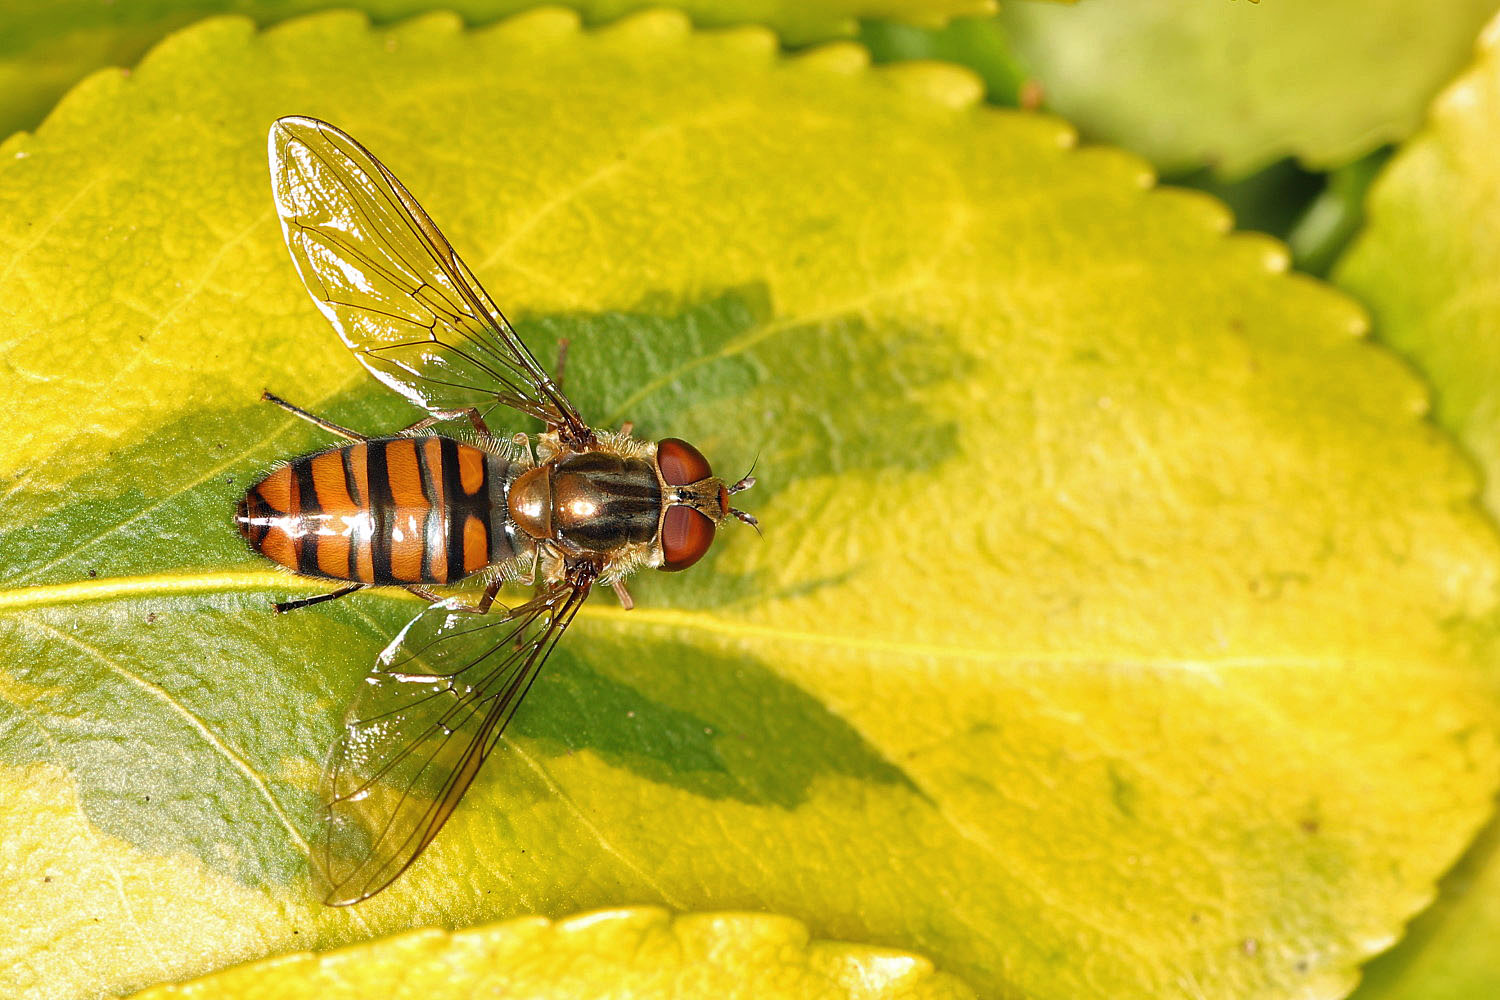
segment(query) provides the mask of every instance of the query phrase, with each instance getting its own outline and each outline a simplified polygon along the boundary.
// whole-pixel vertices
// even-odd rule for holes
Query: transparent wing
[[[547,658],[588,594],[591,578],[555,586],[525,604],[504,612],[482,615],[455,609],[451,600],[434,604],[407,625],[385,650],[349,708],[344,733],[331,751],[323,780],[324,826],[314,847],[314,864],[327,905],[346,905],[370,897],[395,880],[433,840],[458,803]]]
[[[584,422],[422,208],[395,176],[349,135],[326,123],[307,117],[283,117],[272,124],[268,145],[274,199],[294,265],[315,302],[367,369],[384,383],[431,412],[502,403],[556,426],[566,425],[580,439],[588,433]]]

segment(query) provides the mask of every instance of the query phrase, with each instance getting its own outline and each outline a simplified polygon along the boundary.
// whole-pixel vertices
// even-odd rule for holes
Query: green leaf
[[[543,996],[557,1000],[602,997],[681,997],[686,984],[693,996],[779,1000],[965,1000],[974,994],[953,977],[938,973],[922,958],[889,950],[809,939],[806,928],[791,919],[763,914],[671,914],[656,908],[630,908],[586,914],[557,922],[534,916],[453,933],[428,928],[320,955],[304,954],[253,963],[189,983],[147,989],[131,1000],[250,996],[258,998],[330,1000],[396,995],[442,1000],[480,995]]]
[[[1305,209],[1289,234],[1288,240],[1298,269],[1321,277],[1327,275],[1363,226],[1366,197],[1369,187],[1390,158],[1392,150],[1387,147],[1338,169],[1328,176],[1326,187]]]
[[[1000,22],[993,18],[961,18],[941,27],[934,28],[893,21],[867,21],[860,26],[859,41],[869,49],[875,62],[891,62],[899,60],[937,60],[951,62],[967,67],[979,74],[985,85],[986,99],[994,103],[1014,107],[1021,103],[1027,76],[1014,57],[1011,44]]]
[[[1292,160],[1282,160],[1254,173],[1233,181],[1225,180],[1208,168],[1167,178],[1168,182],[1201,190],[1223,201],[1232,212],[1236,227],[1264,233],[1284,239],[1309,204],[1315,201],[1324,185],[1324,179],[1299,168]]]
[[[1139,160],[1108,149],[1079,150],[1056,120],[981,107],[970,75],[932,64],[873,71],[851,44],[786,60],[765,30],[700,33],[660,11],[593,33],[551,10],[471,33],[447,15],[374,31],[355,15],[325,15],[256,34],[246,20],[209,22],[171,39],[129,76],[91,77],[37,131],[0,144],[0,382],[15,419],[0,457],[0,647],[0,889],[13,920],[0,965],[0,994],[76,995],[159,982],[270,954],[331,946],[411,928],[653,901],[680,910],[759,909],[793,916],[819,937],[916,951],[988,996],[1333,995],[1350,986],[1357,963],[1393,939],[1486,816],[1500,769],[1489,661],[1500,542],[1472,502],[1474,479],[1450,442],[1419,419],[1424,391],[1394,357],[1360,339],[1360,310],[1331,289],[1285,272],[1285,249],[1261,237],[1228,234],[1224,208],[1201,194],[1155,189]],[[361,430],[395,429],[417,414],[361,371],[298,287],[272,213],[263,150],[268,123],[288,112],[326,117],[365,141],[421,199],[542,358],[569,337],[568,390],[591,419],[694,440],[723,472],[756,466],[761,485],[743,498],[766,532],[732,531],[688,574],[634,578],[635,612],[592,600],[441,838],[393,888],[357,908],[330,912],[310,899],[302,847],[314,832],[316,775],[345,703],[387,639],[421,607],[403,594],[369,593],[278,619],[268,602],[319,590],[250,556],[229,521],[242,489],[273,462],[327,443],[313,428],[255,400],[263,387]]]
[[[1493,24],[1478,62],[1435,101],[1427,127],[1400,152],[1370,191],[1366,228],[1335,273],[1337,281],[1357,294],[1375,315],[1381,339],[1415,362],[1436,388],[1434,417],[1457,436],[1486,472],[1485,503],[1492,512],[1500,512],[1500,411],[1495,376],[1500,370],[1500,310],[1493,301],[1498,282],[1493,263],[1500,258],[1500,131],[1495,114],[1500,108],[1500,58],[1495,54],[1497,29]]]
[[[1163,171],[1185,171],[1207,166],[1232,179],[1290,155],[1312,169],[1335,168],[1413,132],[1430,97],[1465,64],[1477,30],[1498,6],[1496,0],[1450,0],[1424,5],[1418,17],[1404,0],[1321,0],[1315,3],[1175,2],[1171,0],[1114,0],[1064,7],[1041,3],[1006,3],[1000,15],[1018,58],[1040,82],[1047,106],[1077,123],[1089,138],[1121,144],[1148,157]]]
[[[1411,924],[1402,943],[1367,966],[1353,1000],[1468,1000],[1495,995],[1500,984],[1493,956],[1497,930],[1500,926],[1500,822],[1491,822],[1458,866],[1444,878],[1438,900]]]
[[[1434,384],[1434,419],[1459,438],[1481,469],[1486,507],[1500,515],[1500,302],[1500,280],[1494,265],[1500,257],[1500,19],[1488,26],[1475,64],[1435,100],[1425,128],[1397,154],[1370,191],[1366,228],[1335,272],[1337,280],[1368,303],[1381,339],[1395,347]],[[1494,961],[1494,942],[1500,934],[1500,824],[1492,824],[1476,848],[1445,885],[1439,905],[1415,925],[1413,941],[1372,967],[1372,982],[1358,994],[1363,998],[1469,998],[1500,993],[1500,971]]]
[[[68,88],[93,71],[109,66],[131,65],[169,33],[208,15],[231,13],[248,16],[263,25],[313,11],[355,7],[383,23],[431,10],[436,5],[420,0],[131,0],[122,3],[97,0],[9,0],[0,10],[0,137],[35,126]],[[780,32],[789,43],[807,43],[854,33],[859,17],[885,17],[916,25],[939,25],[954,15],[990,13],[995,0],[680,0],[675,4],[704,26],[761,22]],[[437,7],[454,11],[472,23],[482,24],[537,5],[536,0],[445,0]],[[576,0],[571,5],[590,21],[606,21],[655,4],[650,0]]]

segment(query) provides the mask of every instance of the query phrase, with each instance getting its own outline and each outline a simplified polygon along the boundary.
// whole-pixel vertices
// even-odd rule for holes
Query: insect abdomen
[[[450,583],[516,555],[506,512],[505,493],[519,469],[505,459],[445,437],[423,436],[372,440],[298,458],[278,469],[248,491],[239,508],[236,520],[253,549],[302,574],[376,585]]]

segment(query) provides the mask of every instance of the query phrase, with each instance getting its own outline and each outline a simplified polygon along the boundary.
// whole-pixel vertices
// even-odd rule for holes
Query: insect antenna
[[[758,462],[758,453],[756,457],[752,462],[751,468],[746,475],[733,485],[727,488],[727,493],[733,495],[751,488],[756,484],[756,480],[753,475],[754,469]]]
[[[730,508],[730,514],[755,529],[758,535],[763,538],[763,534],[760,528],[758,520],[752,515],[744,511],[734,508]]]

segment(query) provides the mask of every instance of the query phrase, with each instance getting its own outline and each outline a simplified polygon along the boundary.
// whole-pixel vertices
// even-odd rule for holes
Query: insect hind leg
[[[429,416],[406,427],[400,433],[404,435],[415,434],[445,420],[455,420],[463,417],[467,418],[478,433],[484,438],[488,439],[494,436],[488,427],[477,407],[468,407],[460,410],[434,410]]]
[[[277,602],[272,605],[274,611],[278,614],[331,601],[363,589],[365,585],[356,583],[331,592],[288,602]]]
[[[367,436],[328,421],[296,406],[276,396],[268,391],[263,391],[262,400],[272,403],[326,431],[353,441],[364,442],[368,440]]]
[[[455,604],[453,609],[478,614],[484,614],[488,612],[503,582],[498,576],[487,585],[477,605],[463,604]],[[418,597],[431,603],[437,603],[445,600],[442,596],[423,586],[413,584],[403,587],[409,592]]]

